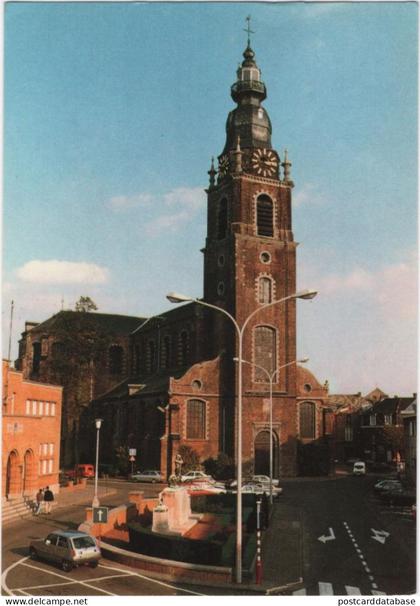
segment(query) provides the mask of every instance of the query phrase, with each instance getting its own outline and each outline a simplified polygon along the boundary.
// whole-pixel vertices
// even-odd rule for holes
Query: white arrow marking
[[[329,528],[329,535],[323,535],[317,538],[319,540],[325,544],[327,542],[325,541],[335,540],[336,537],[335,536],[332,528]]]
[[[375,534],[371,538],[381,543],[381,544],[385,544],[386,538],[390,536],[390,533],[387,532],[382,530],[379,531],[372,528],[371,527],[371,531]]]

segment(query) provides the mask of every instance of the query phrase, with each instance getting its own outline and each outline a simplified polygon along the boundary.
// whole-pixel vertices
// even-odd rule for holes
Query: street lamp
[[[95,419],[95,424],[97,432],[96,447],[96,454],[95,477],[95,486],[94,495],[92,503],[92,507],[99,507],[98,490],[98,473],[99,451],[99,437],[100,429],[103,421],[104,420],[100,418]]]
[[[237,529],[236,540],[236,583],[242,583],[242,495],[241,491],[242,483],[242,363],[240,362],[238,368],[238,399],[237,422],[237,504],[236,525]],[[313,290],[303,290],[263,305],[253,311],[245,320],[241,327],[230,313],[222,308],[193,297],[175,292],[171,292],[167,294],[167,299],[172,303],[193,302],[215,310],[219,311],[225,315],[232,321],[238,336],[238,359],[242,362],[243,338],[244,330],[249,322],[256,313],[271,306],[294,299],[312,299],[317,295],[317,291]]]
[[[244,360],[241,362],[263,371],[268,378],[270,386],[270,405],[269,428],[270,438],[269,461],[270,492],[270,505],[274,504],[273,503],[273,443],[272,437],[273,431],[273,386],[274,380],[279,371],[288,366],[295,364],[308,362],[310,358],[303,358],[305,359],[295,360],[282,365],[271,373],[265,368],[254,363]],[[238,357],[232,358],[236,362],[240,362]]]

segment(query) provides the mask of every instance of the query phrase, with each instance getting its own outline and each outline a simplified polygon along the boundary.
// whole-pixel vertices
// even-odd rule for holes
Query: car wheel
[[[70,572],[73,568],[74,566],[72,562],[68,560],[62,560],[61,567],[64,572]]]
[[[96,560],[91,562],[90,561],[89,566],[92,568],[96,568],[98,565],[98,560],[97,562]]]
[[[32,560],[36,560],[38,557],[38,555],[36,551],[32,546],[30,549],[30,557]]]

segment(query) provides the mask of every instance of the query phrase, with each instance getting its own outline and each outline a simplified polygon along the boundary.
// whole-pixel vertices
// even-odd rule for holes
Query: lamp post
[[[98,497],[98,474],[99,452],[99,438],[100,430],[103,420],[102,418],[95,419],[95,424],[97,432],[96,445],[96,453],[95,476],[95,486],[94,495],[92,503],[92,507],[99,507],[100,503]]]
[[[238,394],[237,417],[237,485],[236,540],[236,581],[239,585],[242,581],[242,473],[242,363],[239,361],[238,370]],[[233,316],[225,309],[190,296],[174,292],[168,293],[167,298],[171,303],[194,302],[214,310],[219,311],[229,318],[235,327],[238,339],[238,358],[242,362],[243,338],[244,331],[249,322],[254,316],[258,312],[274,305],[294,299],[312,299],[317,295],[317,291],[313,290],[304,290],[263,305],[253,311],[245,320],[241,327],[237,322]]]
[[[270,494],[270,505],[273,505],[273,442],[272,438],[273,430],[273,386],[274,380],[279,371],[288,366],[295,364],[308,362],[310,358],[303,358],[305,359],[294,360],[279,367],[271,373],[263,367],[243,359],[242,362],[260,370],[263,371],[268,378],[270,387],[270,404],[269,427],[270,438],[269,459]],[[238,357],[232,358],[236,362],[240,362]]]

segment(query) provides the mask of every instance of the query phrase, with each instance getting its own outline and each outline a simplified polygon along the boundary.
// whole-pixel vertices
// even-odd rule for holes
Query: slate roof
[[[400,412],[405,409],[413,402],[415,398],[413,396],[409,397],[399,397],[397,396],[392,398],[385,398],[377,403],[373,407],[373,411],[376,415],[378,413],[387,414],[391,414],[395,412]]]
[[[97,328],[103,331],[110,332],[121,335],[128,335],[136,329],[147,318],[115,314],[108,314],[92,312],[86,312],[66,311],[59,312],[31,329],[31,332],[50,332],[65,327],[65,324],[70,318],[75,317],[79,314],[84,313],[88,315],[90,321],[94,323]]]

